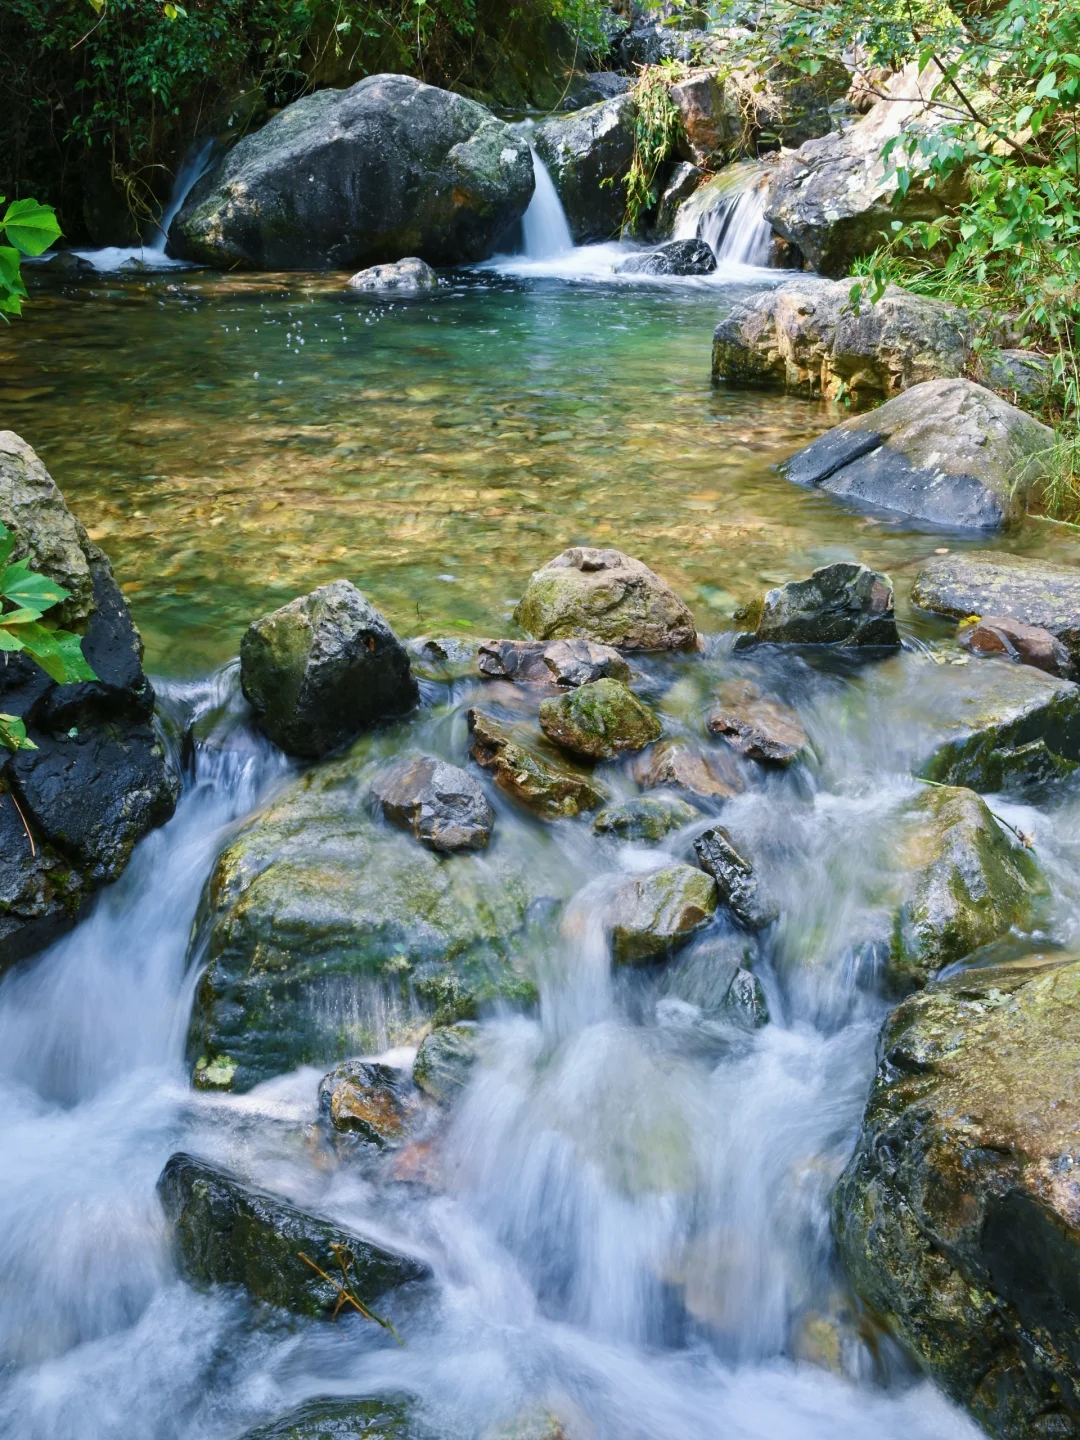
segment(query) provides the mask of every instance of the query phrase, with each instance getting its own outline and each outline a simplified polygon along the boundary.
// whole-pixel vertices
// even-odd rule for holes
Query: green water
[[[717,630],[761,585],[797,576],[828,560],[856,557],[893,573],[901,600],[921,558],[953,540],[854,512],[824,496],[793,487],[775,472],[775,464],[840,417],[826,405],[781,395],[717,388],[710,381],[711,330],[744,287],[619,285],[466,276],[433,298],[392,304],[344,297],[340,277],[215,277],[196,273],[38,289],[25,320],[0,334],[0,421],[34,445],[91,535],[109,554],[146,640],[148,668],[160,674],[198,674],[236,654],[248,620],[338,575],[353,579],[402,633],[509,633],[511,610],[531,570],[570,543],[624,547],[664,574],[691,603],[703,630]],[[1075,550],[1033,521],[1012,548]]]

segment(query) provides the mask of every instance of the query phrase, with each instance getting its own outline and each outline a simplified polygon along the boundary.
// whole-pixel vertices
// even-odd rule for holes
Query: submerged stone
[[[619,886],[610,902],[609,921],[614,961],[618,964],[638,964],[665,958],[711,920],[717,904],[716,887],[711,877],[688,865],[673,865],[646,875],[632,877]]]
[[[879,1044],[880,1061],[858,1144],[834,1194],[833,1223],[842,1257],[858,1293],[930,1375],[989,1431],[1008,1440],[1035,1440],[1075,1434],[1080,1426],[1080,1285],[1080,1213],[1074,1176],[1080,1116],[1080,961],[1048,954],[1011,965],[973,969],[906,999],[887,1020]]]
[[[469,727],[472,734],[471,753],[479,765],[492,771],[496,784],[507,793],[546,819],[573,818],[582,812],[600,808],[606,801],[606,794],[587,773],[545,756],[534,746],[519,740],[513,730],[480,709],[469,709],[468,714]]]
[[[441,852],[485,848],[490,838],[494,820],[494,812],[476,779],[466,771],[437,757],[421,756],[400,761],[378,777],[372,785],[372,795],[388,820],[413,834],[415,838],[433,850]]]
[[[286,753],[314,759],[349,742],[381,718],[403,714],[415,704],[418,694],[408,655],[383,617],[348,580],[338,580],[323,586],[252,623],[241,644],[241,685],[263,731]]]
[[[626,681],[630,679],[630,667],[616,649],[579,637],[566,640],[538,641],[489,640],[481,643],[479,651],[479,670],[486,676],[526,683],[574,687],[604,678]]]
[[[549,739],[574,754],[593,759],[612,759],[621,752],[640,750],[660,737],[662,726],[656,715],[619,681],[603,679],[577,687],[564,696],[544,700],[540,705],[539,716],[540,725]]]
[[[696,647],[697,639],[692,614],[667,583],[642,563],[617,550],[574,546],[534,573],[515,611],[515,621],[537,639],[584,637],[623,649],[662,650],[688,650]]]
[[[677,797],[658,797],[645,796],[608,807],[599,813],[592,824],[595,833],[615,835],[626,841],[657,843],[671,833],[699,818],[701,811]]]
[[[855,563],[839,562],[815,570],[807,580],[790,582],[767,593],[735,616],[737,622],[755,627],[739,635],[736,648],[745,649],[760,643],[831,645],[849,647],[895,647],[900,643],[893,606],[893,589],[889,577]]]
[[[1005,935],[1012,927],[1030,924],[1034,896],[1044,889],[1034,859],[1008,839],[982,799],[968,788],[934,788],[919,796],[911,806],[899,836],[899,863],[908,873],[907,894],[896,915],[888,965],[891,983],[902,988],[925,985],[935,972]]]
[[[413,1068],[413,1079],[418,1088],[433,1100],[444,1105],[452,1103],[466,1086],[478,1055],[479,1031],[475,1023],[464,1022],[454,1025],[437,1027],[426,1036],[418,1049]]]
[[[360,762],[344,761],[310,772],[251,820],[219,856],[206,888],[191,953],[207,965],[198,987],[187,1044],[197,1086],[242,1090],[303,1063],[319,1064],[405,1040],[434,1014],[453,1020],[498,997],[528,1003],[535,993],[520,949],[526,911],[539,880],[504,847],[480,857],[467,852],[440,856],[372,820],[367,809],[367,782]]]
[[[673,786],[705,801],[715,801],[732,797],[745,791],[746,783],[733,754],[719,750],[706,752],[680,741],[666,740],[659,742],[632,763],[632,776],[642,788],[648,790],[663,786]]]
[[[412,1418],[410,1402],[406,1398],[380,1397],[375,1399],[319,1398],[307,1402],[284,1415],[246,1431],[240,1440],[418,1440],[422,1434]]]
[[[711,733],[720,735],[741,754],[760,762],[786,766],[808,751],[809,740],[795,711],[777,701],[763,698],[757,686],[748,681],[734,681],[721,686],[718,703],[711,708],[706,718],[706,727]]]
[[[375,1062],[351,1060],[338,1065],[321,1080],[318,1092],[319,1115],[337,1131],[355,1134],[362,1140],[381,1148],[397,1143],[404,1137],[411,1111],[401,1073],[387,1065]]]
[[[702,867],[715,881],[719,902],[727,906],[739,924],[750,930],[760,930],[776,920],[776,913],[760,895],[758,881],[751,863],[739,854],[726,831],[718,825],[702,832],[694,841],[695,852]]]
[[[349,1286],[363,1303],[370,1304],[389,1289],[430,1276],[430,1267],[411,1256],[393,1252],[347,1229],[301,1210],[282,1197],[250,1186],[219,1167],[180,1152],[171,1157],[158,1180],[158,1193],[169,1225],[178,1266],[185,1279],[196,1285],[240,1284],[255,1298],[310,1317],[328,1317],[336,1313],[341,1291],[301,1258],[301,1252],[341,1285],[344,1259]]]

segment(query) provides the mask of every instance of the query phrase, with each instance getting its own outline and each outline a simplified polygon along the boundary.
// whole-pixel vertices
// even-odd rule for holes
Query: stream
[[[564,254],[548,229],[537,242],[552,252],[453,274],[439,294],[419,299],[342,298],[341,277],[167,272],[36,278],[28,320],[0,335],[3,422],[34,445],[93,539],[106,548],[141,631],[169,735],[199,737],[175,818],[140,844],[128,869],[75,932],[0,982],[0,1434],[18,1440],[226,1440],[312,1396],[411,1394],[437,1437],[494,1437],[534,1407],[555,1411],[574,1440],[959,1440],[982,1433],[919,1375],[858,1307],[834,1258],[829,1193],[855,1141],[888,1000],[855,940],[884,922],[874,844],[912,793],[913,737],[929,732],[954,653],[949,627],[911,616],[906,593],[918,564],[937,549],[984,543],[853,510],[784,482],[774,464],[836,420],[820,403],[710,385],[710,331],[736,297],[776,274],[730,265],[708,279],[653,282],[611,276],[610,246]],[[247,621],[326,580],[348,574],[404,636],[512,634],[510,612],[532,569],[572,543],[614,544],[648,562],[688,601],[707,640],[703,655],[637,661],[635,684],[673,733],[692,733],[703,700],[723,677],[750,675],[799,711],[819,761],[765,777],[724,806],[724,822],[750,841],[783,917],[753,959],[772,1019],[752,1033],[716,1021],[693,965],[614,973],[598,910],[614,879],[688,853],[684,830],[651,849],[596,836],[585,822],[541,823],[492,790],[498,842],[527,857],[561,905],[538,946],[536,1011],[485,1016],[483,1056],[442,1137],[427,1184],[329,1160],[310,1139],[321,1069],[306,1067],[238,1097],[193,1091],[183,1049],[198,969],[186,960],[195,910],[214,859],[238,825],[298,772],[251,728],[233,662]],[[204,1156],[326,1215],[424,1256],[436,1277],[387,1301],[403,1346],[360,1318],[305,1322],[227,1291],[199,1292],[176,1278],[154,1182],[176,1149]],[[734,609],[764,588],[836,559],[859,559],[894,576],[905,652],[870,667],[733,653],[728,632]],[[1000,816],[1033,829],[1055,897],[1047,931],[1067,944],[1080,921],[1080,802],[1067,792],[1050,811],[992,798]],[[407,745],[467,765],[464,713],[488,682],[426,677],[419,713],[358,743],[371,768]],[[1010,548],[1060,558],[1072,542],[1032,519]],[[388,1026],[377,1048],[399,1065],[413,1053]]]

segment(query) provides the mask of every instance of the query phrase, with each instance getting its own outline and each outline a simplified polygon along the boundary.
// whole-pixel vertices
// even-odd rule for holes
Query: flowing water
[[[27,323],[0,336],[5,423],[34,443],[90,532],[109,551],[143,633],[173,732],[198,719],[203,740],[174,820],[140,844],[127,873],[72,935],[0,981],[0,1435],[17,1440],[224,1440],[312,1395],[411,1393],[437,1436],[490,1436],[530,1407],[554,1411],[573,1439],[972,1440],[974,1428],[907,1365],[848,1292],[829,1238],[828,1195],[855,1138],[886,1004],[860,942],[886,922],[874,847],[914,788],[908,771],[917,735],[930,731],[951,652],[943,627],[922,626],[905,654],[865,670],[739,657],[714,633],[703,655],[642,663],[637,683],[673,733],[699,734],[701,710],[720,677],[748,674],[799,709],[820,759],[812,769],[754,780],[723,816],[759,857],[783,920],[750,958],[768,996],[771,1023],[750,1033],[717,1014],[697,951],[656,973],[613,973],[602,923],[604,898],[620,875],[685,856],[693,826],[653,850],[595,837],[585,824],[532,822],[497,796],[496,842],[529,849],[561,907],[537,954],[537,1013],[487,1016],[481,1064],[437,1145],[426,1184],[328,1160],[310,1140],[319,1070],[305,1069],[236,1098],[192,1091],[182,1053],[196,975],[186,962],[189,931],[212,860],[240,820],[289,780],[292,768],[251,732],[231,666],[245,621],[314,584],[348,573],[405,633],[510,633],[509,611],[531,569],[570,542],[616,544],[647,559],[689,598],[704,632],[722,631],[740,599],[827,560],[856,557],[895,573],[902,606],[915,565],[933,550],[968,541],[851,511],[783,482],[771,466],[836,418],[812,402],[710,386],[710,329],[741,288],[727,280],[663,284],[606,282],[574,251],[546,278],[519,260],[452,278],[440,294],[411,302],[344,299],[340,277],[192,275],[39,288]],[[424,1253],[436,1280],[387,1302],[403,1348],[363,1321],[301,1322],[227,1292],[199,1293],[176,1279],[153,1186],[164,1160],[179,1147],[210,1157],[321,1212]],[[1047,934],[1068,943],[1080,914],[1080,803],[1068,793],[1051,812],[994,802],[1002,816],[1035,831],[1056,898]],[[417,717],[366,742],[370,765],[405,744],[466,763],[463,709],[483,685],[434,677]],[[1031,521],[1015,548],[1076,559],[1072,538]]]

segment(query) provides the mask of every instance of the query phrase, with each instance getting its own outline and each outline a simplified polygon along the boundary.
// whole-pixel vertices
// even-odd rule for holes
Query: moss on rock
[[[624,685],[615,679],[602,679],[582,685],[562,696],[544,699],[538,712],[541,728],[549,738],[571,753],[594,759],[613,759],[620,752],[640,750],[661,736],[662,726],[657,716]]]

